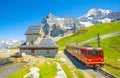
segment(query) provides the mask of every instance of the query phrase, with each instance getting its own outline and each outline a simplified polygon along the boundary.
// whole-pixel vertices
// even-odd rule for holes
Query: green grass
[[[15,72],[15,73],[6,77],[7,78],[23,78],[23,76],[27,74],[29,71],[30,67],[26,67],[28,68],[22,69],[20,70]]]
[[[107,23],[95,25],[90,27],[81,29],[71,36],[67,37],[65,37],[56,42],[59,46],[60,47],[59,50],[61,50],[65,49],[65,47],[66,43],[73,42],[79,42],[79,43],[86,40],[96,37],[97,37],[97,33],[100,33],[100,35],[103,35],[116,32],[120,32],[120,22],[113,22],[111,23]],[[116,61],[119,59],[120,59],[120,36],[113,36],[115,37],[106,38],[108,39],[101,40],[101,46],[104,50],[105,59],[105,63],[110,65],[112,66],[105,65],[105,69],[109,71],[111,73],[118,76],[119,78],[120,76],[120,70],[115,68],[120,68],[120,61]],[[97,48],[97,41],[95,41],[93,42],[85,45],[96,46]],[[66,72],[68,72],[67,70]]]
[[[18,50],[20,48],[16,47],[13,47],[9,48],[9,50]]]
[[[80,78],[85,78],[82,72],[81,71],[80,72],[78,68],[75,72],[77,77]]]
[[[67,77],[68,78],[74,78],[75,77],[73,73],[71,72],[74,70],[76,71],[74,72],[77,77],[80,78],[84,78],[84,75],[78,70],[80,69],[73,68],[69,68],[69,66],[68,65],[64,63],[60,63],[63,69],[64,70]]]
[[[99,24],[89,27],[81,29],[71,36],[67,37],[65,37],[56,42],[59,46],[59,50],[61,50],[65,49],[65,44],[71,42],[77,42],[75,41],[80,42],[87,40],[91,38],[97,37],[97,33],[101,33],[99,34],[102,35],[106,34],[120,31],[120,22],[111,22],[113,23],[109,23]]]
[[[22,77],[28,73],[30,68],[33,67],[38,67],[40,69],[39,74],[40,72],[40,77],[38,78],[54,78],[56,75],[57,71],[57,67],[55,63],[50,63],[52,64],[45,64],[38,66],[34,66],[28,67],[24,69],[22,69],[16,72],[15,73],[8,76],[6,77],[9,78],[24,78]]]
[[[74,78],[74,75],[73,74],[68,67],[68,65],[66,64],[61,64],[62,67],[66,74],[67,78]]]
[[[115,68],[120,68],[120,61],[117,60],[120,59],[120,35],[117,36],[112,37],[105,39],[101,40],[101,48],[103,48],[104,52],[105,59],[104,57],[105,63],[112,65],[112,66],[105,65],[105,68],[110,72],[113,74],[118,75],[116,76],[120,77],[120,70]],[[97,46],[97,41],[95,41],[93,42],[86,45],[94,46]]]
[[[40,67],[40,78],[54,78],[56,76],[58,68],[57,70],[57,68],[56,64],[49,64],[51,65],[46,64],[41,66]]]
[[[67,63],[67,61],[66,62],[62,62],[60,59],[60,58],[63,58],[63,56],[61,54],[58,54],[56,57],[57,60],[53,60],[59,63],[61,66],[65,73],[67,77],[67,78],[75,78],[75,74],[77,76],[77,78],[85,78],[81,71],[79,71],[79,69],[76,68],[74,65],[73,66],[72,65],[69,65],[69,63]],[[74,71],[74,74],[73,74],[73,71]],[[67,59],[66,60],[67,60]]]
[[[105,69],[107,70],[114,75],[115,75],[120,78],[120,70],[117,70],[109,66],[106,66],[105,64]]]
[[[64,71],[67,77],[67,78],[75,78],[75,75],[77,78],[85,78],[81,71],[79,71],[79,69],[76,68],[74,65],[72,66],[72,65],[69,65],[69,63],[67,63],[67,61],[66,62],[62,62],[61,60],[53,60],[59,63]],[[57,55],[57,57],[56,57],[58,59],[62,58],[63,56],[59,54]],[[74,70],[74,73],[73,73]],[[67,59],[66,59],[67,60]]]

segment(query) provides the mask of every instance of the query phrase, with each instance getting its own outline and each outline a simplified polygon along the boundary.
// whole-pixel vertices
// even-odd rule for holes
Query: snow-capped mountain
[[[111,22],[113,20],[107,16],[111,13],[113,12],[109,10],[96,9],[92,9],[88,11],[88,13],[83,16],[78,18],[81,24],[85,25],[86,26],[90,26],[96,24],[107,22]]]
[[[40,24],[40,25],[44,27],[45,34],[48,34],[52,36],[53,37],[55,37],[59,35],[64,34],[69,31],[70,32],[74,32],[79,29],[85,27],[91,26],[91,25],[103,23],[108,22],[116,21],[120,20],[120,12],[113,12],[110,10],[96,9],[92,9],[88,11],[87,14],[84,15],[80,17],[76,18],[71,17],[69,16],[61,18],[54,15],[50,13],[43,18]]]
[[[113,12],[109,14],[108,17],[109,18],[113,20],[111,21],[120,21],[120,12]]]
[[[96,9],[92,9],[88,11],[88,13],[83,16],[82,16],[78,18],[81,24],[82,24],[87,27],[88,26],[95,25],[93,24],[98,24],[102,23],[115,21],[120,20],[120,12],[113,12],[110,10]]]
[[[64,35],[68,35],[75,32],[76,31],[81,28],[90,26],[96,24],[98,24],[106,22],[120,21],[120,12],[113,12],[109,10],[97,9],[92,9],[90,10],[84,15],[77,18],[75,18],[68,16],[61,18],[62,17],[58,17],[50,13],[48,14],[41,20],[40,25],[41,26],[43,26],[45,33],[46,34],[47,34],[53,37],[57,37],[61,36],[60,37]],[[11,47],[18,46],[24,42],[24,40],[0,40],[0,49],[6,49]]]
[[[21,46],[20,45],[26,40],[10,40],[6,39],[4,40],[0,40],[0,50],[3,49],[7,49],[11,47]]]

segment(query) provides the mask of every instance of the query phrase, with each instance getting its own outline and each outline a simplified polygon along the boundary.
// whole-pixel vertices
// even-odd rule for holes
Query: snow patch
[[[94,18],[92,17],[88,17],[89,20],[92,20]]]
[[[63,18],[57,18],[57,20],[62,21],[65,19]]]
[[[103,15],[107,15],[112,12],[109,10],[97,9],[92,9],[90,10],[89,10],[87,14],[86,13],[85,17],[90,17],[88,16],[95,15],[95,17],[98,13],[102,13]]]
[[[109,18],[105,18],[103,19],[99,19],[98,21],[103,23],[107,22],[111,22],[113,20]]]
[[[113,19],[106,18],[102,20],[102,23],[109,22],[113,21],[111,20]]]
[[[85,27],[88,27],[94,25],[90,22],[82,22],[80,21],[81,24],[85,25]]]

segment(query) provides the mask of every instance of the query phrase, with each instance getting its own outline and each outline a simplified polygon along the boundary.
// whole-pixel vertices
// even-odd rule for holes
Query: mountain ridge
[[[74,18],[70,16],[61,17],[63,18],[53,15],[55,14],[49,13],[44,17],[43,18],[40,23],[39,26],[43,26],[45,33],[45,34],[49,35],[54,38],[61,36],[59,37],[61,37],[67,34],[72,34],[76,32],[78,30],[82,28],[88,27],[93,25],[95,24],[99,24],[103,23],[108,22],[120,21],[120,12],[112,12],[111,10],[95,9],[96,8],[89,10],[86,14],[77,18]],[[17,42],[16,44],[10,40],[11,43],[9,43],[9,41],[3,40],[6,42],[4,43],[3,44],[1,39],[0,41],[0,50],[2,47],[2,49],[6,48],[4,49],[10,48],[10,47],[15,45],[18,46],[18,45],[22,44],[22,40],[20,40],[19,44]],[[8,45],[7,43],[8,42]]]
[[[24,41],[25,43],[25,40],[12,40],[7,39],[3,40],[0,40],[0,50],[8,49],[8,48],[20,46]]]
[[[42,20],[40,24],[40,26],[43,26],[44,28],[45,33],[48,34],[48,32],[50,36],[55,37],[65,33],[69,31],[73,32],[73,33],[79,29],[82,28],[94,25],[94,24],[98,24],[108,22],[119,21],[120,19],[120,12],[112,12],[111,10],[107,10],[99,9],[94,8],[94,9],[89,10],[86,14],[77,18],[74,18],[70,16],[67,16],[62,18],[54,15],[52,13],[48,13]]]

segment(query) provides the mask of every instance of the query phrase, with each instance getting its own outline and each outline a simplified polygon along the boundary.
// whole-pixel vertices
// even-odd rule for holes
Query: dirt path
[[[85,71],[83,70],[85,69],[79,69],[72,63],[74,62],[70,62],[72,61],[63,53],[65,52],[59,51],[59,54],[62,56],[60,57],[66,59],[66,64],[67,64],[69,68],[73,68],[72,71],[73,75],[74,73],[74,78],[78,78],[74,72],[77,70],[78,70],[83,73],[83,74],[85,77],[86,78],[94,78],[89,72]],[[71,57],[71,59],[72,59],[72,58]],[[74,60],[74,59],[73,58],[73,60]],[[79,64],[78,63],[78,65],[79,65]]]
[[[0,70],[0,78],[4,78],[9,75],[17,71],[18,69],[19,71],[22,67],[22,64],[18,63],[14,63],[16,64],[11,64],[7,66],[1,67]]]
[[[120,32],[114,32],[116,33],[112,33],[100,36],[100,39],[104,39],[107,38],[114,36],[120,35]],[[91,42],[98,39],[97,38],[97,37],[93,38],[92,38],[88,40],[82,42],[82,44],[85,44]]]

